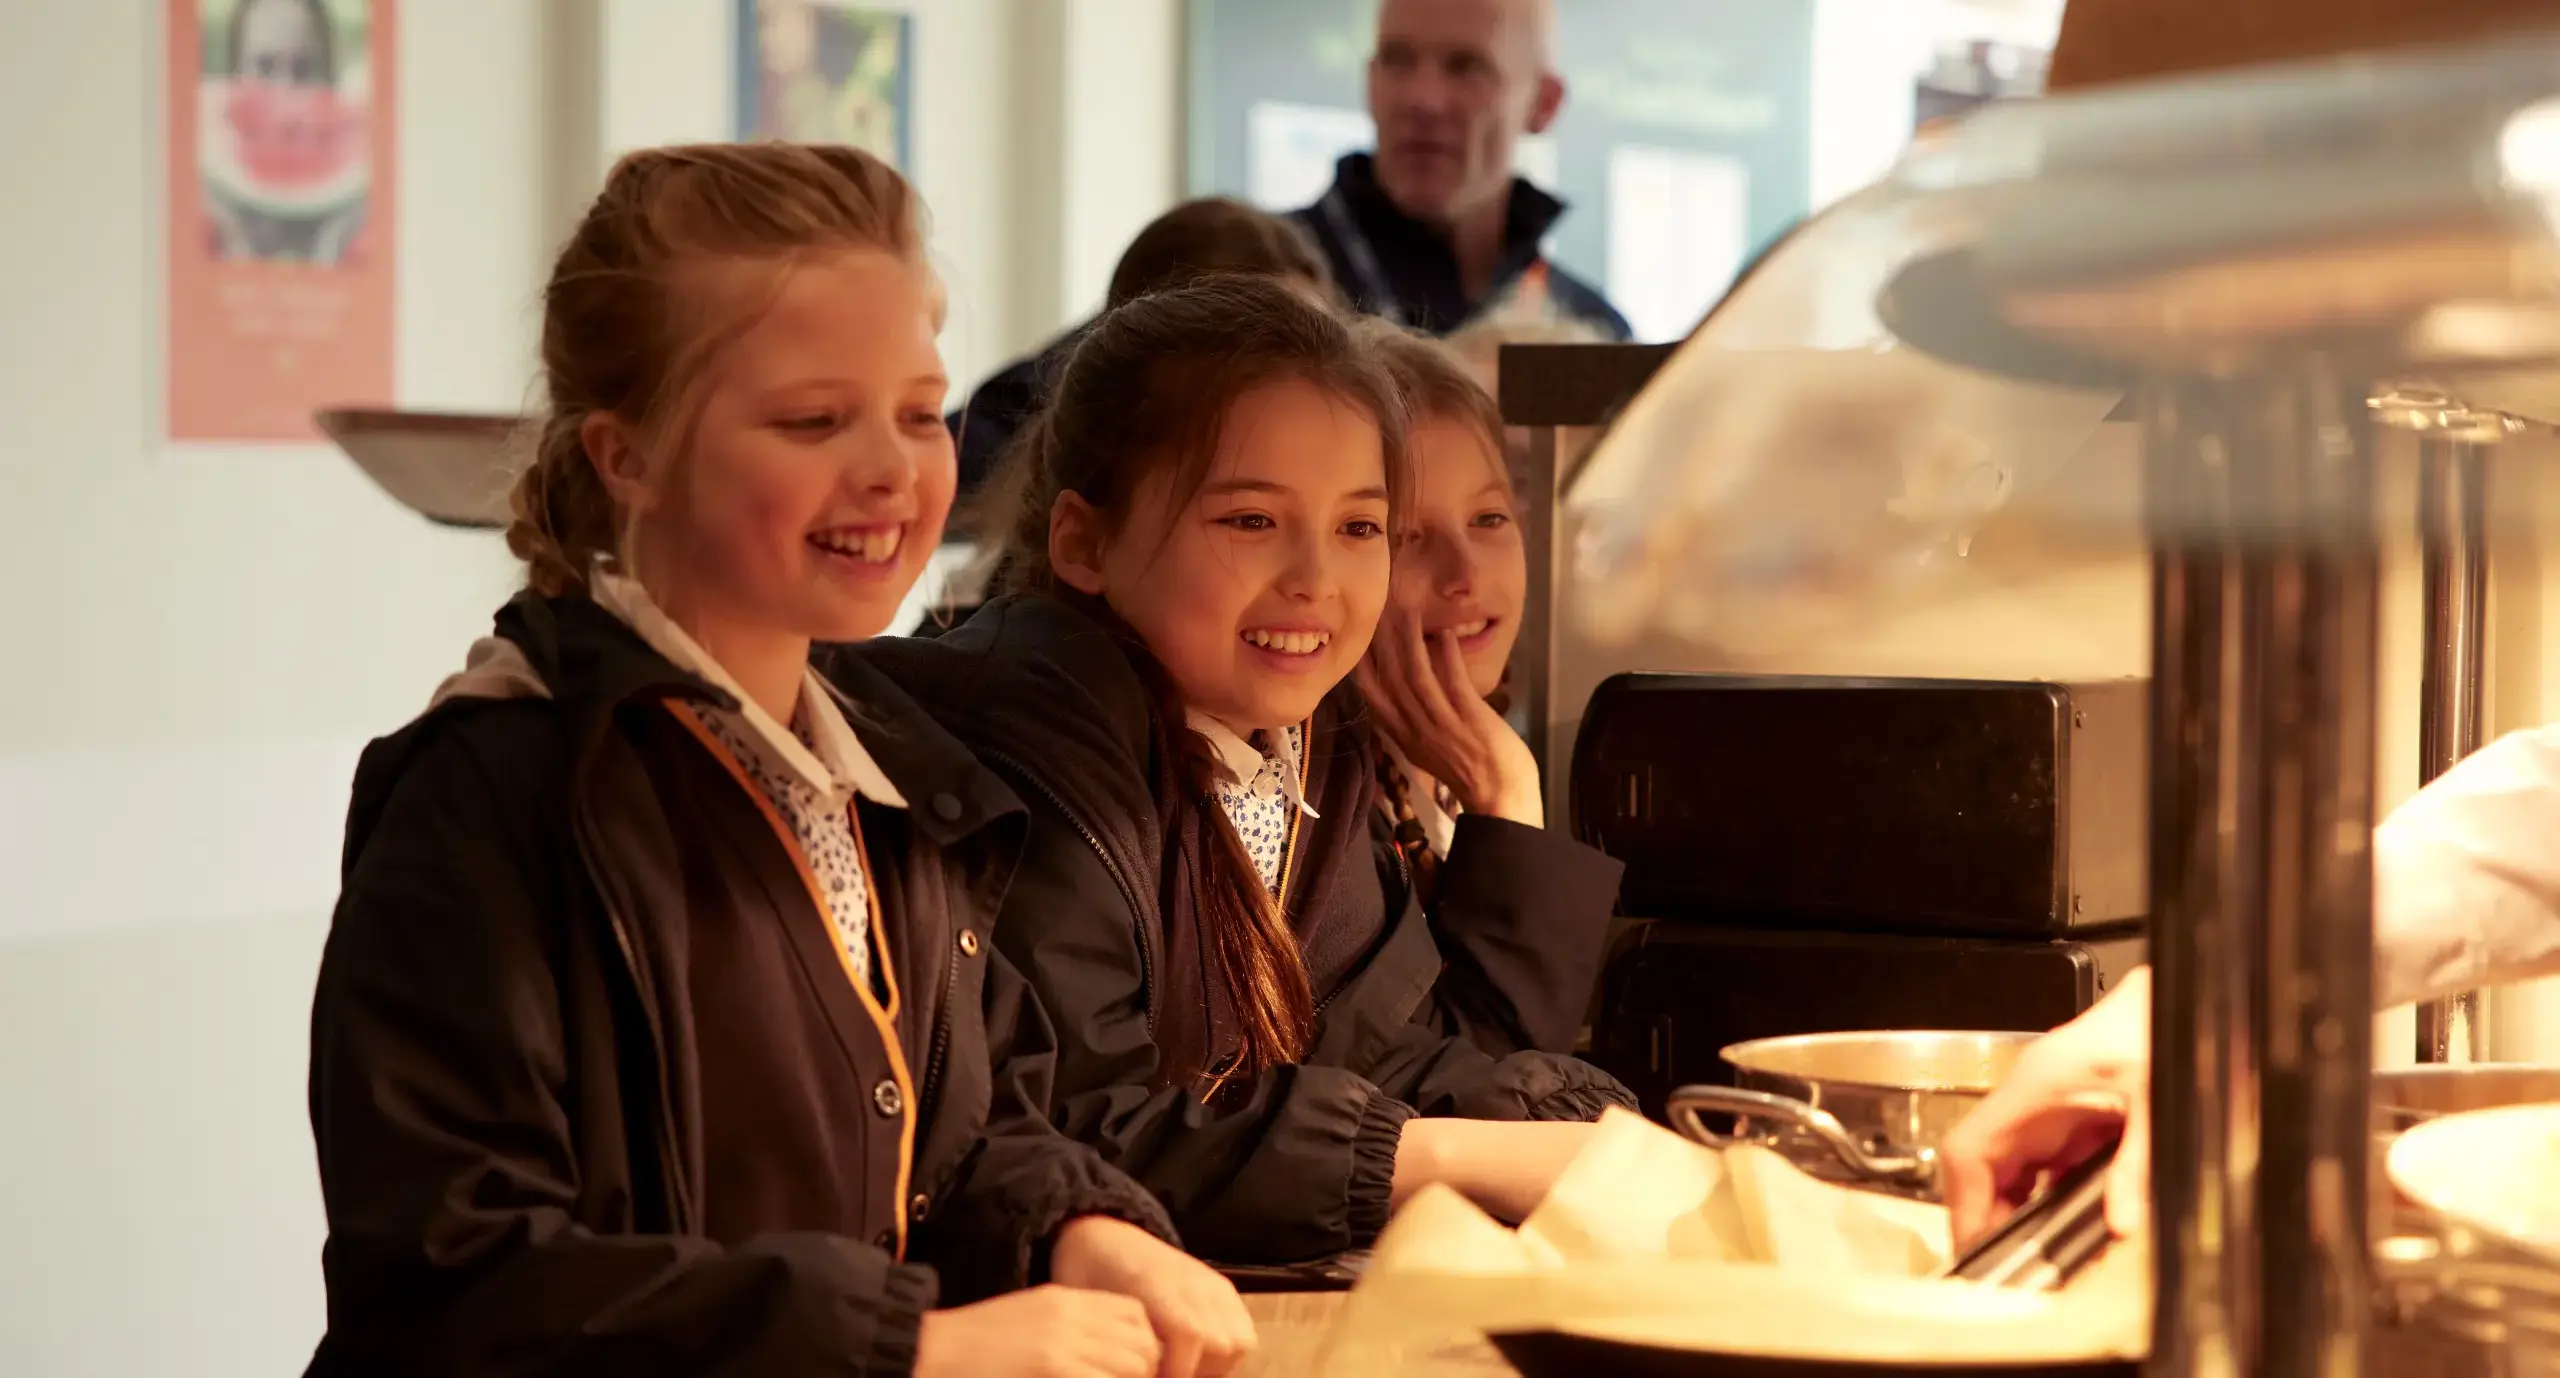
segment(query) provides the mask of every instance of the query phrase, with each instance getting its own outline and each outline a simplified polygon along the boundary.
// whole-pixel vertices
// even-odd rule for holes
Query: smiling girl
[[[1455,1029],[1496,998],[1452,999],[1482,971],[1443,959],[1428,916],[1382,846],[1368,712],[1345,682],[1367,649],[1391,590],[1391,528],[1409,489],[1404,402],[1394,379],[1356,328],[1276,282],[1223,278],[1136,300],[1109,313],[1077,348],[1018,462],[1023,495],[1010,540],[1015,590],[937,642],[873,643],[848,661],[884,668],[1019,787],[1033,814],[1030,848],[1007,896],[999,939],[1059,1025],[1058,1122],[1157,1192],[1196,1251],[1232,1263],[1318,1257],[1366,1245],[1398,1202],[1425,1183],[1445,1181],[1515,1219],[1536,1202],[1605,1106],[1630,1103],[1622,1087],[1582,1063],[1536,1051],[1497,1056]]]
[[[1465,1017],[1449,1023],[1499,1053],[1530,1047],[1567,1052],[1578,1037],[1598,975],[1623,866],[1594,849],[1544,830],[1545,806],[1536,759],[1496,706],[1521,629],[1528,568],[1498,407],[1451,348],[1381,321],[1362,326],[1411,408],[1412,493],[1399,527],[1392,596],[1357,681],[1380,730],[1373,735],[1386,842],[1432,918],[1439,945],[1453,967],[1472,967],[1478,980],[1445,980],[1443,1006],[1464,1006]]]
[[[885,628],[937,542],[956,482],[937,338],[943,310],[909,187],[881,163],[846,149],[761,145],[646,150],[622,161],[562,252],[546,294],[542,346],[550,410],[507,537],[529,580],[421,718],[365,752],[349,817],[342,884],[312,1012],[311,1109],[326,1208],[329,1323],[314,1374],[792,1373],[1177,1375],[1224,1370],[1251,1340],[1233,1288],[1171,1246],[1161,1210],[1140,1188],[1045,1122],[1049,1027],[993,938],[993,900],[1020,853],[1024,817],[1016,798],[886,681],[854,674],[830,686],[810,672],[811,643],[865,639]]]

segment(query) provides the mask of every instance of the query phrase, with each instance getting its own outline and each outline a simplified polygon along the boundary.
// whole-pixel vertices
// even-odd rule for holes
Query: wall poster
[[[894,10],[822,0],[737,0],[737,136],[742,139],[773,138],[799,142],[840,143],[863,149],[911,175],[913,17]]]
[[[324,406],[389,405],[394,401],[395,0],[168,0],[168,127],[167,428],[176,441],[299,441],[319,438],[311,413]]]

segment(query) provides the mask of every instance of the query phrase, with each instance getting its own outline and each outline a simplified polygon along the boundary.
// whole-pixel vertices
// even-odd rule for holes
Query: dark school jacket
[[[730,703],[590,600],[521,596],[502,611],[465,678],[482,681],[366,751],[354,782],[340,896],[314,999],[309,1100],[327,1211],[328,1326],[312,1374],[787,1374],[908,1371],[923,1310],[1023,1285],[1045,1266],[1045,1239],[1069,1217],[1111,1214],[1172,1237],[1161,1210],[1139,1187],[1045,1123],[1054,1053],[1050,1026],[989,933],[1017,864],[1026,818],[1012,793],[882,679],[841,673],[849,721],[912,810],[858,805],[881,904],[890,999],[869,1000],[843,975],[831,926],[758,798],[685,724],[673,705]]]
[[[1148,694],[1121,641],[1094,619],[1055,597],[998,598],[965,625],[935,641],[878,640],[823,663],[883,670],[1016,786],[1033,819],[1021,869],[1008,898],[998,937],[1058,1025],[1060,1049],[1052,1110],[1060,1125],[1157,1193],[1196,1252],[1228,1263],[1309,1259],[1365,1246],[1384,1224],[1401,1127],[1413,1114],[1500,1119],[1590,1119],[1632,1097],[1597,1068],[1531,1046],[1569,1040],[1588,1003],[1589,980],[1538,969],[1537,916],[1617,883],[1617,864],[1586,850],[1538,850],[1539,830],[1515,828],[1524,847],[1470,847],[1487,870],[1443,879],[1437,913],[1426,915],[1399,878],[1376,805],[1374,768],[1354,695],[1337,694],[1313,725],[1307,794],[1325,820],[1304,836],[1288,914],[1313,978],[1319,1012],[1307,1058],[1239,1084],[1206,1105],[1190,1084],[1168,1085],[1167,1041],[1215,1034],[1216,1020],[1198,1008],[1201,978],[1168,967],[1199,949],[1190,902],[1199,855],[1190,841],[1167,847],[1166,821],[1216,804],[1158,797]],[[1497,820],[1475,819],[1471,831],[1511,829]]]

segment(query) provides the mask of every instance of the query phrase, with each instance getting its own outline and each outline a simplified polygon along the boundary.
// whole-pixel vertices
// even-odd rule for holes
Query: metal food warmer
[[[1531,497],[1554,496],[1553,522],[1532,524],[1533,596],[1521,679],[1542,759],[1562,779],[1594,689],[1624,670],[1959,676],[2041,683],[2146,678],[2146,889],[2153,966],[2157,1373],[2345,1376],[2380,1370],[2367,1200],[2372,1051],[2371,829],[2376,819],[2386,533],[2426,523],[2425,766],[2439,770],[2480,738],[2484,551],[2546,522],[2543,476],[2497,457],[2546,442],[2560,370],[2560,32],[2167,81],[1984,111],[1789,237],[1676,352],[1566,361],[1505,354],[1505,408],[1531,431]],[[2447,1054],[2458,1009],[2429,1016],[2425,1052]]]

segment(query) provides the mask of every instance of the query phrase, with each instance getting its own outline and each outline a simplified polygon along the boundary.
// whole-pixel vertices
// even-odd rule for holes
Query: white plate
[[[2506,1106],[2444,1116],[2413,1127],[2393,1142],[2386,1159],[2392,1186],[2418,1204],[2485,1235],[2560,1259],[2560,1102]]]

